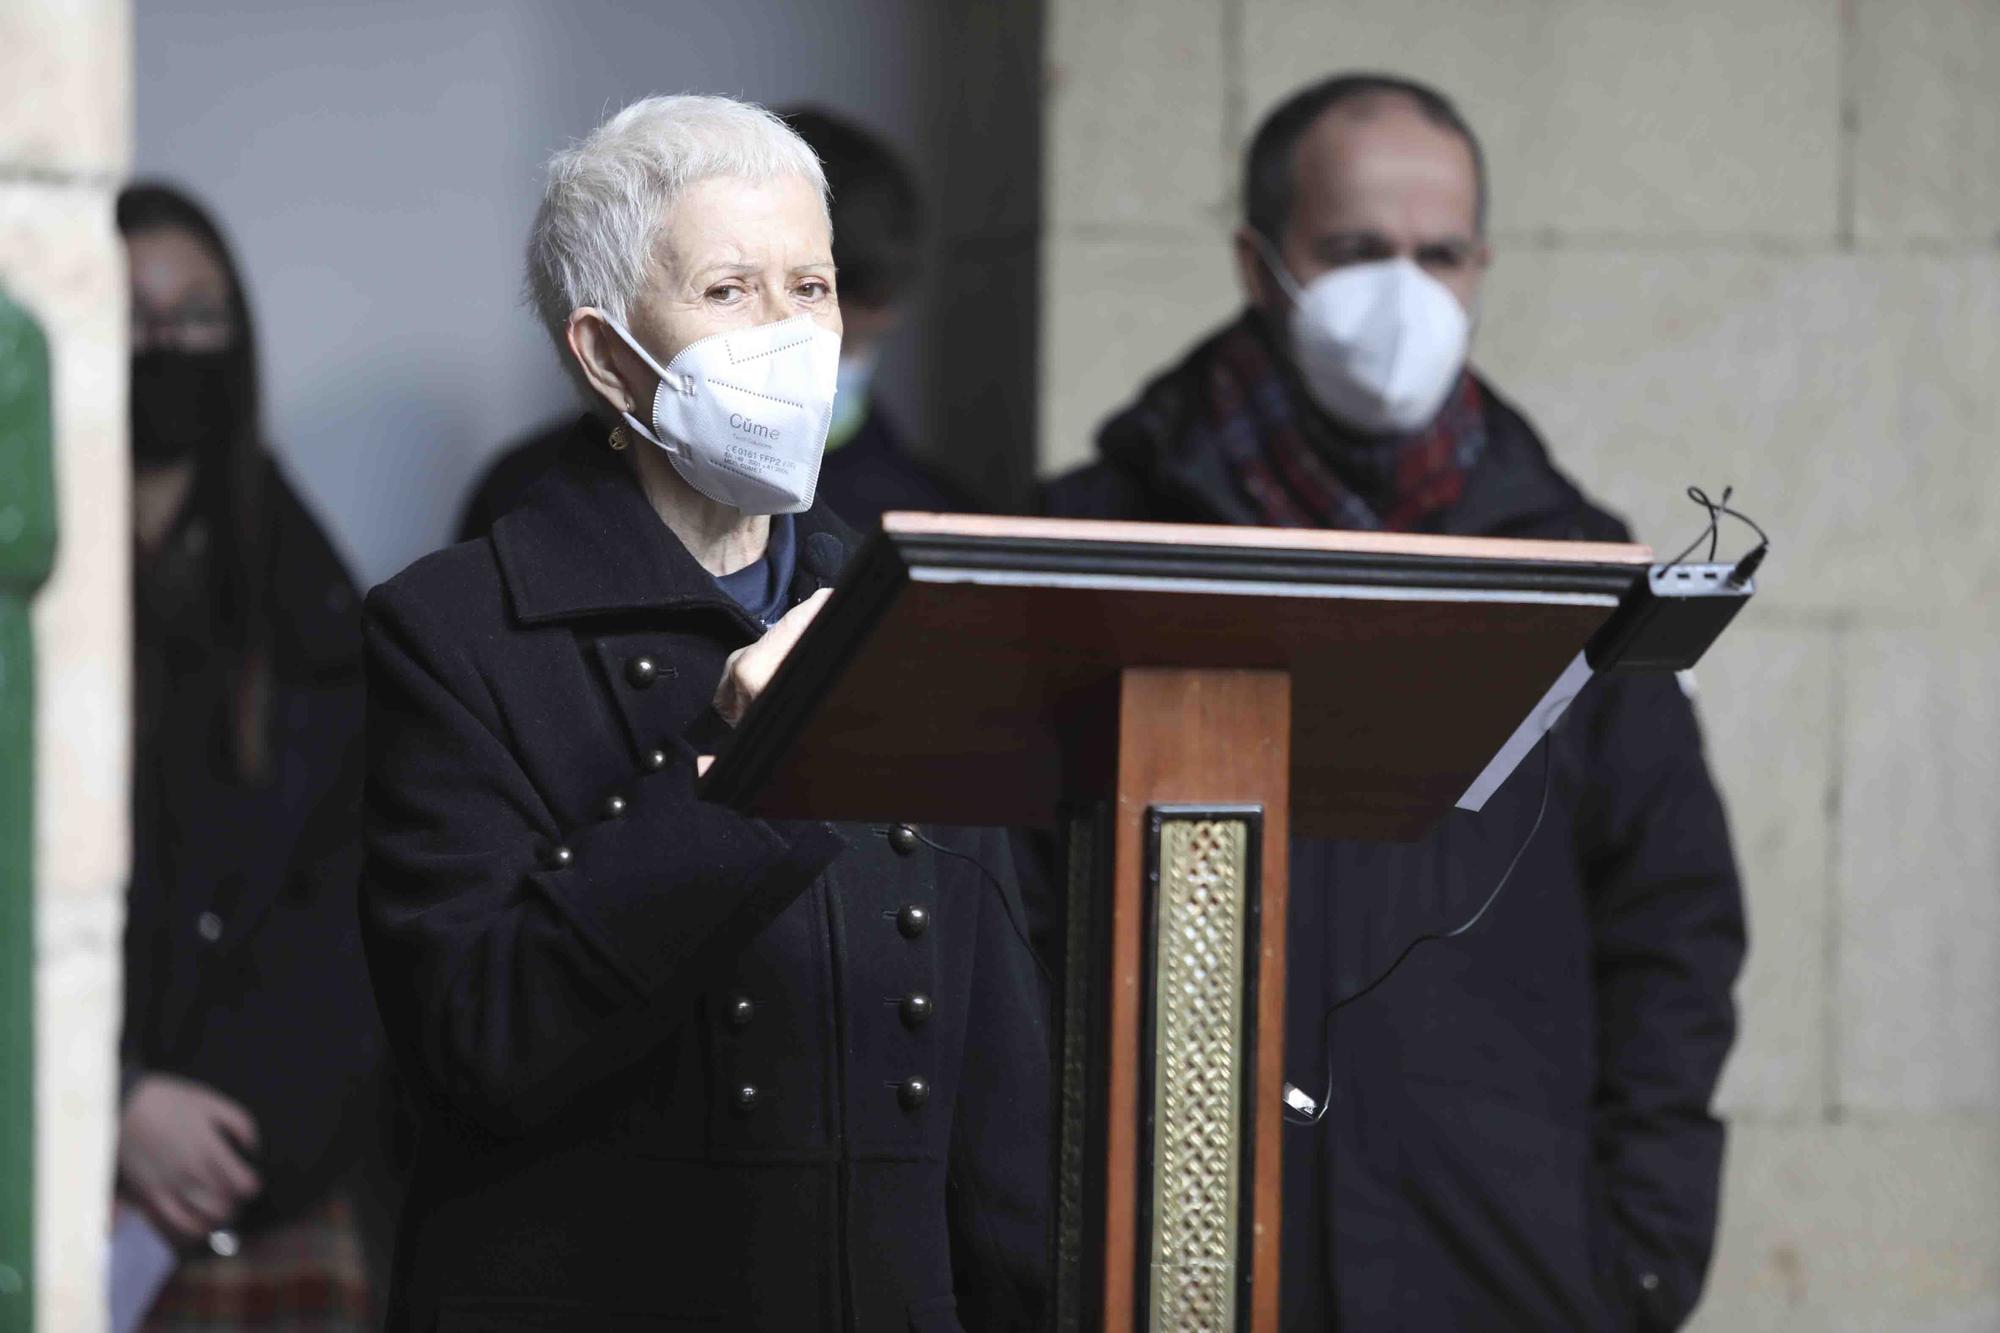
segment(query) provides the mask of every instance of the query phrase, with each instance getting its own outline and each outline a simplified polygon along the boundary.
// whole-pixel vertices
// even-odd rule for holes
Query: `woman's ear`
[[[617,412],[633,413],[636,399],[627,386],[626,379],[636,361],[603,315],[595,309],[580,308],[571,312],[566,328],[567,345],[591,388]]]

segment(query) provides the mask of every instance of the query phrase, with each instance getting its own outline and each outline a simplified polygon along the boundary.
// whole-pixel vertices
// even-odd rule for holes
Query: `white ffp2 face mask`
[[[1322,408],[1339,421],[1369,434],[1408,434],[1434,420],[1465,364],[1472,321],[1451,290],[1406,258],[1350,265],[1327,271],[1301,289],[1269,246],[1261,246],[1267,264],[1293,301],[1289,325],[1293,355],[1307,388]]]
[[[663,368],[618,321],[597,312],[660,377],[651,408],[651,429],[626,412],[625,423],[667,454],[677,473],[693,488],[714,501],[753,515],[803,512],[812,506],[835,395],[841,338],[807,315],[704,337],[686,346]]]

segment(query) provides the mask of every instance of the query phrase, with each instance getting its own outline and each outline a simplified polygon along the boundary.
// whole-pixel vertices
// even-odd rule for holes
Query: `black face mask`
[[[157,465],[182,461],[208,442],[225,439],[235,427],[238,404],[236,385],[239,358],[234,351],[196,352],[156,350],[136,353],[131,362],[130,408],[132,453],[140,464]]]

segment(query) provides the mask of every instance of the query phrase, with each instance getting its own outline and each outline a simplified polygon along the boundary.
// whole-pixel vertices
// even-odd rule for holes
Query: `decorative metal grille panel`
[[[1245,1087],[1248,1071],[1244,1016],[1247,947],[1251,929],[1247,907],[1249,827],[1243,820],[1167,820],[1160,823],[1153,968],[1154,986],[1153,1163],[1149,1309],[1154,1330],[1225,1333],[1237,1327],[1238,1253]]]

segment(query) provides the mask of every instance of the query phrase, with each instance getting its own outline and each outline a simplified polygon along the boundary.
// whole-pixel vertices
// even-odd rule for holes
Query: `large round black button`
[[[904,998],[900,1003],[899,1009],[901,1020],[906,1027],[914,1030],[924,1025],[932,1015],[934,1005],[929,997],[921,993],[912,993]]]
[[[612,794],[606,798],[603,804],[603,812],[606,818],[616,818],[622,816],[627,808],[627,801],[622,795]]]
[[[733,1109],[739,1114],[746,1114],[755,1110],[761,1099],[760,1091],[754,1084],[744,1083],[734,1089],[731,1096]]]
[[[654,683],[658,675],[657,663],[649,656],[641,656],[628,660],[625,673],[629,684],[636,688],[648,688]]]
[[[915,829],[907,824],[898,824],[891,827],[887,836],[890,847],[900,855],[909,856],[915,851],[919,843],[919,838]]]
[[[920,1077],[910,1077],[902,1082],[897,1089],[898,1101],[904,1110],[913,1112],[921,1108],[927,1103],[930,1093],[928,1082]]]
[[[898,930],[905,938],[915,939],[924,934],[928,927],[929,921],[928,911],[920,905],[910,904],[902,908],[897,914],[896,920]]]
[[[546,850],[543,855],[544,864],[551,869],[566,869],[574,863],[575,856],[572,850],[566,846],[556,845]]]
[[[731,1000],[727,1008],[727,1021],[731,1027],[739,1029],[746,1027],[754,1018],[756,1010],[754,1002],[747,996],[740,995]]]
[[[668,754],[662,749],[654,749],[647,752],[642,758],[642,765],[648,771],[656,772],[662,770],[668,762]]]

